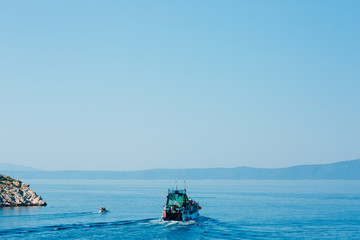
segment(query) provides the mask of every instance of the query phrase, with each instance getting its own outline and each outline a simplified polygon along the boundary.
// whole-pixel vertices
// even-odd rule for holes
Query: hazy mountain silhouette
[[[5,162],[4,163],[0,163],[0,171],[42,171],[42,170],[34,168],[18,165],[13,164]]]
[[[6,170],[0,170],[0,173],[12,176],[13,173],[17,178],[28,179],[190,179],[270,179],[288,180],[305,179],[360,179],[360,159],[327,164],[311,165],[300,165],[291,167],[270,169],[262,168],[241,167],[233,168],[215,168],[193,169],[157,169],[138,171],[79,171],[75,170],[71,171],[45,171],[23,170],[10,171]]]

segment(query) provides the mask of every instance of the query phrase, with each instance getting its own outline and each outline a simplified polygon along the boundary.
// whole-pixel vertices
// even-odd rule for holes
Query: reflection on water
[[[27,215],[31,215],[35,213],[41,212],[41,208],[45,208],[44,207],[34,206],[30,206],[26,207],[22,206],[20,207],[0,207],[0,217],[3,216],[10,216]]]

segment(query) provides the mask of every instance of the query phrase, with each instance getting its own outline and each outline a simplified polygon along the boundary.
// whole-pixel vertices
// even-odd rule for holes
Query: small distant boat
[[[109,209],[104,208],[106,207],[101,207],[99,211],[99,213],[104,213],[109,212]]]
[[[188,196],[186,192],[186,188],[184,186],[184,190],[180,190],[176,189],[168,190],[167,202],[163,209],[163,215],[162,219],[165,221],[186,221],[190,220],[195,219],[199,216],[199,211],[201,208],[197,202],[193,200]]]

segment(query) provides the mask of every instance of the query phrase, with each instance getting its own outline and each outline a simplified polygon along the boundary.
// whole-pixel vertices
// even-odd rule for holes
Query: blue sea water
[[[360,181],[304,181],[221,181],[209,180],[187,181],[189,196],[198,201],[202,207],[200,219],[183,223],[179,222],[164,222],[160,220],[168,189],[175,182],[168,180],[56,180],[25,180],[48,203],[48,207],[30,207],[0,208],[0,239],[360,239]],[[110,209],[109,213],[101,214],[97,212],[101,205]]]

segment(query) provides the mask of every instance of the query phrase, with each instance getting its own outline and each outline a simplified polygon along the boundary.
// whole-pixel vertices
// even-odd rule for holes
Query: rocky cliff
[[[17,206],[47,206],[46,202],[42,200],[41,196],[37,195],[33,190],[29,188],[29,184],[22,183],[21,181],[4,175],[0,175],[0,207]]]

